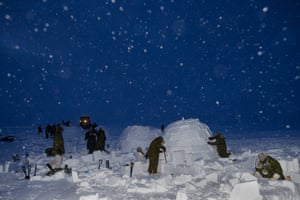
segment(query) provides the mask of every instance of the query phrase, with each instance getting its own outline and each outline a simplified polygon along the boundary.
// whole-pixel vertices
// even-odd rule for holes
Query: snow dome
[[[197,119],[189,119],[185,120],[181,120],[173,123],[167,126],[164,137],[167,149],[167,153],[174,163],[176,159],[180,153],[180,159],[186,162],[189,160],[191,161],[197,159],[204,159],[213,158],[217,155],[214,148],[207,144],[208,137],[212,135],[212,134],[209,128],[206,124],[202,123]]]
[[[134,152],[137,148],[138,147],[142,147],[143,150],[150,145],[151,141],[158,136],[162,134],[161,133],[160,129],[153,128],[149,127],[140,126],[134,125],[136,126],[130,126],[125,129],[124,130],[121,135],[119,144],[122,151],[123,152]]]

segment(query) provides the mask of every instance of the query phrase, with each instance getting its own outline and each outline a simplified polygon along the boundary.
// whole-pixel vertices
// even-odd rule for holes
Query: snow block
[[[148,186],[144,185],[145,184],[137,185],[130,185],[130,187],[128,187],[127,192],[130,193],[140,193],[144,194],[157,193],[164,193],[168,191],[166,188],[161,185],[157,183],[152,183]]]
[[[292,182],[296,182],[296,183],[300,184],[300,174],[291,172],[292,173],[287,174],[291,177]]]
[[[204,171],[203,170],[204,165],[204,161],[202,160],[198,161],[195,161],[193,165],[192,166],[194,170],[194,174],[200,175],[199,174],[201,175]],[[203,178],[205,177],[200,177]],[[205,173],[204,175],[206,175]]]
[[[183,150],[180,151],[175,151],[171,153],[170,154],[171,159],[170,159],[172,163],[172,164],[177,165],[186,163],[184,162],[185,160],[185,151]]]
[[[262,197],[259,192],[259,183],[258,185],[257,181],[249,181],[251,182],[247,182],[236,184],[230,194],[230,200],[262,200]]]
[[[93,157],[94,159],[93,154],[88,154],[90,155],[81,156],[81,159],[85,162],[90,162],[88,163],[93,162]]]
[[[216,173],[212,173],[210,174],[209,174],[206,176],[206,180],[209,182],[213,182],[218,183],[218,174]]]
[[[258,179],[256,177],[249,173],[243,173],[241,177],[241,180],[244,182],[256,181]]]
[[[135,176],[144,174],[144,175],[148,173],[147,171],[148,167],[148,164],[145,162],[135,162],[133,167],[132,176]],[[128,162],[128,166],[124,166],[122,172],[122,174],[130,176],[130,167]]]
[[[178,185],[182,185],[191,181],[193,177],[190,175],[181,175],[176,177],[175,177],[173,181],[174,184]]]
[[[159,173],[163,174],[167,172],[166,167],[167,169],[165,161],[161,160],[159,160],[158,171]]]
[[[195,160],[198,159],[199,155],[198,154],[190,153],[189,154],[185,154],[185,161],[186,165],[193,165]]]
[[[9,172],[9,168],[11,163],[10,161],[6,161],[4,167],[4,172]]]
[[[181,190],[177,192],[176,196],[176,200],[188,200],[187,193],[186,195],[186,191],[182,190]]]
[[[299,172],[299,162],[297,158],[294,159],[290,161],[284,160],[279,160],[279,162],[283,170],[284,174],[291,172]]]
[[[68,166],[72,168],[77,168],[75,167],[79,166],[80,162],[79,159],[68,159],[63,162],[68,165]]]
[[[99,197],[98,193],[97,193],[94,195],[81,196],[79,200],[100,200]],[[103,197],[102,199],[104,200]]]
[[[78,182],[79,181],[78,174],[76,171],[72,170],[72,176],[73,182]]]
[[[107,159],[108,158],[107,154],[100,151],[96,151],[94,152],[93,153],[93,160],[97,161],[101,159]]]

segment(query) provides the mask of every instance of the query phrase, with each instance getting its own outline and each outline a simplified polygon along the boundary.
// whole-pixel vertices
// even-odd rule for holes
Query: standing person
[[[283,171],[280,164],[277,160],[270,156],[264,153],[260,153],[256,161],[256,165],[255,167],[256,173],[259,173],[262,177],[267,178],[271,178],[275,179],[282,180],[286,179],[284,175],[283,176]]]
[[[60,151],[62,155],[63,154],[65,153],[64,142],[63,134],[62,134],[64,129],[59,125],[61,124],[59,124],[55,127],[55,131],[53,135],[53,151],[54,151],[53,153],[55,154]]]
[[[217,152],[219,156],[224,158],[229,157],[230,153],[227,152],[227,148],[224,135],[218,133],[218,134],[215,135],[215,136],[207,138],[210,140],[216,140],[213,142],[209,141],[208,144],[212,145],[216,145],[217,149]]]
[[[29,158],[28,160],[29,155],[30,154],[26,153],[25,158],[23,162],[22,169],[25,175],[25,179],[30,179],[31,165],[29,162]]]
[[[165,127],[164,123],[163,125],[162,123],[160,130],[161,128],[161,132],[164,133]]]
[[[164,140],[162,136],[159,136],[152,141],[146,154],[146,158],[149,158],[149,165],[148,170],[149,174],[153,174],[157,173],[157,172],[159,157],[160,152],[165,152],[166,150],[165,146],[163,146],[164,142]]]
[[[94,152],[96,145],[96,131],[94,126],[92,126],[88,132],[86,132],[85,136],[85,140],[87,140],[87,145],[88,153],[91,154]]]
[[[45,130],[45,136],[47,140],[49,138],[50,130],[51,132],[51,127],[49,123],[48,123]]]
[[[40,136],[42,132],[42,128],[40,124],[38,127],[38,133]]]
[[[97,133],[96,132],[97,138],[96,146],[95,150],[97,150],[104,151],[105,149],[106,135],[104,130],[100,127]]]

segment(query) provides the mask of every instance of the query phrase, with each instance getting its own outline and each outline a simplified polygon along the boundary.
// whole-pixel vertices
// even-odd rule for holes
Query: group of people
[[[46,149],[45,152],[47,156],[54,156],[54,159],[47,163],[47,166],[50,170],[50,172],[55,172],[55,170],[60,169],[62,162],[63,158],[62,157],[65,152],[64,143],[63,133],[63,129],[60,124],[54,125],[50,125],[48,124],[46,128],[46,137],[47,139],[49,135],[47,133],[51,133],[50,135],[53,139],[53,146]],[[85,138],[87,141],[87,145],[88,153],[90,154],[94,152],[95,150],[106,151],[105,149],[105,145],[106,139],[105,131],[101,128],[97,131],[95,127],[96,126],[91,126],[90,130],[86,133]],[[66,172],[70,171],[70,170],[66,165],[64,171]],[[49,132],[47,132],[48,129]]]
[[[86,132],[85,137],[86,142],[87,140],[87,145],[88,153],[91,154],[95,151],[99,150],[102,151],[106,151],[105,146],[106,140],[106,136],[105,131],[100,127],[97,131],[95,126],[91,126],[89,130]]]
[[[264,153],[260,153],[256,161],[255,166],[255,176],[259,175],[265,178],[280,180],[290,179],[284,176],[282,168],[279,162],[271,156]],[[159,160],[159,154],[163,152],[164,153],[166,152],[166,148],[164,145],[164,140],[162,136],[160,136],[151,141],[150,145],[146,154],[143,153],[140,147],[138,147],[137,151],[143,154],[147,160],[149,158],[149,165],[148,170],[149,174],[153,174],[157,173],[158,164]],[[227,148],[224,135],[219,133],[216,134],[216,135],[208,138],[208,144],[216,146],[216,150],[218,154],[221,158],[227,158],[232,154],[229,152],[227,152]]]
[[[277,160],[270,156],[264,153],[260,153],[255,164],[255,175],[259,175],[265,178],[283,180],[287,178],[283,175],[283,171],[280,164]],[[51,133],[53,140],[53,147],[47,148],[44,152],[49,156],[55,156],[55,159],[46,164],[50,170],[60,167],[62,162],[62,156],[65,152],[63,134],[62,135],[63,129],[59,124],[57,125],[47,126]],[[156,174],[158,171],[159,157],[160,153],[166,153],[166,148],[164,145],[164,140],[162,136],[158,136],[151,142],[145,155],[140,147],[136,150],[141,153],[145,159],[149,159],[149,163],[148,170],[149,174]],[[105,151],[106,136],[105,132],[101,127],[97,130],[95,126],[91,126],[89,130],[85,133],[85,140],[87,141],[87,145],[88,153],[91,154],[96,150]],[[227,152],[227,148],[224,134],[217,133],[214,136],[208,137],[208,144],[216,146],[216,150],[218,155],[222,158],[227,158],[232,154],[229,152]],[[161,127],[162,131],[164,131],[164,127]]]
[[[263,176],[261,177],[279,180],[289,179],[290,178],[283,175],[283,171],[281,166],[279,162],[274,158],[264,153],[260,153],[257,158],[255,165],[255,174],[253,175],[259,176]],[[229,152],[227,152],[227,148],[224,135],[219,133],[214,136],[207,139],[212,140],[216,140],[214,141],[208,141],[208,144],[212,145],[216,145],[216,149],[219,156],[223,158],[227,158],[232,154]]]

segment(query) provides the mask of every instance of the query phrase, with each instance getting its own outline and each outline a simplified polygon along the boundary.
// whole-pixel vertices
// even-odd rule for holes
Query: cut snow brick
[[[177,192],[176,196],[176,200],[188,200],[188,198],[185,190],[181,190]]]
[[[213,182],[218,183],[218,174],[216,173],[212,173],[210,174],[209,174],[206,176],[206,180],[209,182]]]
[[[285,174],[291,172],[299,172],[299,163],[297,158],[294,159],[290,161],[285,160],[281,160],[279,161],[284,173]]]
[[[81,156],[81,159],[85,162],[89,162],[89,163],[93,162],[93,155],[92,154],[88,154],[90,155]]]
[[[72,176],[73,182],[78,182],[79,181],[78,177],[78,173],[76,171],[72,170]]]
[[[241,180],[244,182],[256,181],[258,179],[256,177],[249,173],[243,173],[241,177]]]
[[[230,200],[262,200],[262,198],[259,192],[259,186],[257,182],[258,181],[249,181],[251,182],[247,182],[236,184],[231,192],[230,196]]]

